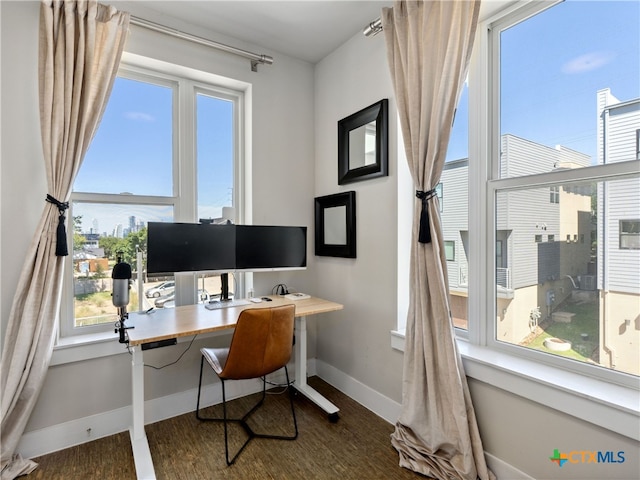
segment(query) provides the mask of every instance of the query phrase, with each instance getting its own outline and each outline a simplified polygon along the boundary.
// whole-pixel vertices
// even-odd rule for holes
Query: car
[[[162,296],[165,296],[174,292],[175,288],[175,281],[167,281],[169,282],[164,282],[156,286],[149,289],[144,293],[147,298],[158,298]]]
[[[155,300],[154,304],[156,308],[175,308],[175,292],[170,294],[162,297]],[[198,291],[198,303],[203,303],[209,300],[210,296],[206,290],[200,289]]]

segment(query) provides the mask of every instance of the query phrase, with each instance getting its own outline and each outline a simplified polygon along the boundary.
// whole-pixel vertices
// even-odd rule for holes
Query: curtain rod
[[[368,37],[370,36],[374,36],[383,30],[381,19],[380,17],[367,25],[363,30],[363,34]]]
[[[247,58],[251,60],[251,70],[257,72],[258,64],[265,64],[269,65],[273,64],[273,57],[267,55],[254,53],[220,43],[190,34],[162,25],[143,19],[134,16],[130,16],[130,23],[135,25],[179,38],[210,47],[240,56]]]

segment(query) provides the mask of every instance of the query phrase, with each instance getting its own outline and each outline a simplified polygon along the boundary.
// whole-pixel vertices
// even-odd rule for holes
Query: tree
[[[86,238],[81,234],[76,231],[74,231],[73,236],[73,249],[75,252],[82,251],[84,246],[86,242]]]
[[[122,252],[122,259],[131,265],[133,270],[138,270],[136,263],[137,253],[138,249],[139,249],[146,253],[147,237],[147,230],[146,227],[138,231],[130,233],[118,243],[118,252]]]
[[[99,246],[104,250],[105,256],[110,259],[115,260],[115,256],[120,239],[110,236],[106,236],[104,237],[100,237],[99,242]]]
[[[81,214],[78,216],[73,216],[73,252],[83,251],[82,250],[86,242],[86,238],[81,234],[82,218]]]

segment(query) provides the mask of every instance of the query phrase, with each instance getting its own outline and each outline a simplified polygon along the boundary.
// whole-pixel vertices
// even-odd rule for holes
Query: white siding
[[[631,293],[640,293],[640,250],[619,249],[619,228],[620,220],[640,220],[640,178],[635,178],[598,184],[598,288],[607,290]],[[636,132],[640,127],[640,99],[625,102],[621,102],[606,89],[598,92],[598,132],[598,164],[635,160],[636,152]]]
[[[464,273],[467,269],[468,261],[461,233],[468,231],[468,160],[459,160],[446,164],[441,177],[442,189],[441,216],[444,241],[455,241],[455,261],[447,261],[449,285],[454,288],[467,283]],[[464,274],[461,276],[461,269]]]
[[[550,189],[546,187],[499,194],[497,200],[497,230],[511,232],[508,244],[508,266],[512,271],[513,289],[538,284],[538,245],[535,241],[535,235],[542,235],[542,241],[547,243],[549,235],[553,235],[556,242],[560,241],[560,203],[551,203],[550,198]],[[511,135],[502,135],[502,172],[510,177],[548,172],[558,168],[577,168],[589,165],[591,157],[561,146],[553,148]]]

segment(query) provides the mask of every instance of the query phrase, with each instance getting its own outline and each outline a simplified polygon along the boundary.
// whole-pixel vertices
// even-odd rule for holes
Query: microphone
[[[119,343],[126,343],[125,336],[125,330],[132,327],[125,327],[125,321],[128,317],[126,308],[129,302],[129,282],[132,277],[131,266],[127,263],[122,261],[121,257],[117,256],[117,262],[112,271],[112,301],[117,310],[119,316],[119,320],[116,324],[115,333],[119,333]]]
[[[112,271],[113,286],[112,299],[113,305],[118,308],[123,308],[127,306],[129,302],[129,281],[132,277],[131,267],[128,263],[120,261],[122,260],[118,256],[118,261]]]

